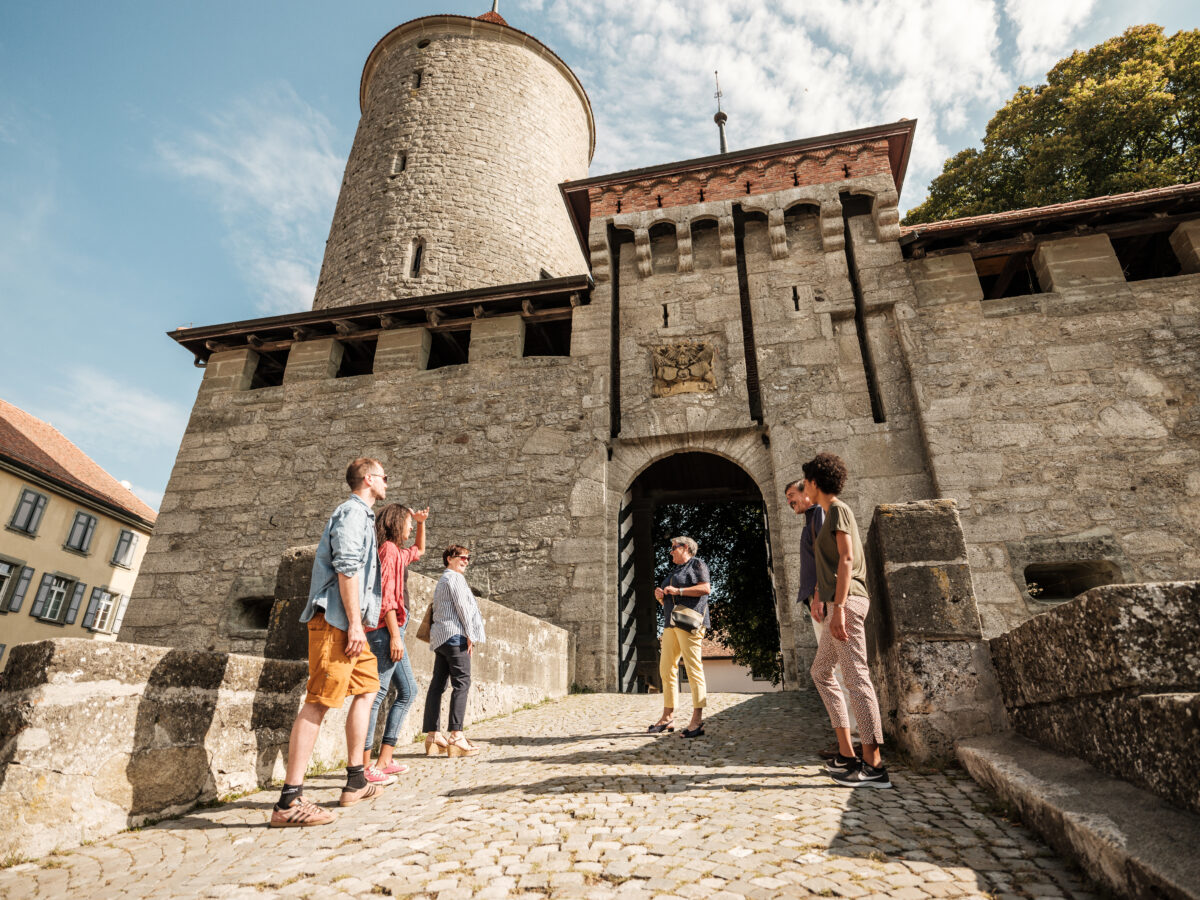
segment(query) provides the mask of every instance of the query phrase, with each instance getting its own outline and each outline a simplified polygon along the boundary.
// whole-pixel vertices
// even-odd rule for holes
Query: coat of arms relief
[[[665,397],[684,393],[716,391],[714,365],[715,349],[710,342],[682,340],[651,347],[653,370],[652,397]]]

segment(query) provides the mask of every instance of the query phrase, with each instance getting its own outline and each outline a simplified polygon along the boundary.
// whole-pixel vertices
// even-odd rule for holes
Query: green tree
[[[904,225],[1031,207],[1200,180],[1200,30],[1181,31],[1168,38],[1157,24],[1131,27],[1121,35],[1061,60],[1048,72],[1046,85],[1022,86],[988,124],[981,149],[967,148],[946,161],[942,173],[931,183],[929,198],[906,215]]]
[[[655,511],[654,533],[656,585],[672,568],[666,547],[670,537],[691,536],[699,545],[699,556],[709,566],[713,589],[709,599],[712,636],[733,650],[735,664],[748,666],[753,676],[778,684],[782,676],[779,630],[768,566],[762,503],[728,502],[661,505]]]

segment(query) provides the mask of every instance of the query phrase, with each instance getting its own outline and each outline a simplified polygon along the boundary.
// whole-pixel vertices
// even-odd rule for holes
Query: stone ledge
[[[1059,851],[1075,859],[1083,869],[1123,898],[1200,898],[1200,817],[1176,808],[1126,782],[1110,778],[1082,761],[1043,750],[1028,740],[1010,734],[969,739],[957,744],[957,757],[974,779],[1020,813],[1021,819]]]

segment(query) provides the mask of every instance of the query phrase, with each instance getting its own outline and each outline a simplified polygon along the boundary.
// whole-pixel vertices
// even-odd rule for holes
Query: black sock
[[[274,808],[280,810],[289,808],[294,799],[302,796],[303,784],[293,785],[285,783],[281,792],[280,798]]]
[[[347,766],[347,777],[346,790],[359,790],[367,786],[368,783],[365,776],[363,764],[356,766]]]

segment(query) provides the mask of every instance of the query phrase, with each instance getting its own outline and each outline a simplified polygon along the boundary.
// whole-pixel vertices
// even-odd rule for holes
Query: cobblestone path
[[[840,788],[821,775],[814,751],[829,741],[827,721],[814,693],[711,696],[706,736],[692,741],[643,733],[659,712],[655,696],[578,695],[486,722],[469,731],[486,749],[471,760],[425,759],[413,744],[410,771],[378,800],[347,808],[334,825],[308,829],[265,828],[276,793],[266,791],[39,861],[0,871],[0,897],[170,898],[181,897],[260,898],[491,897],[505,896],[706,898],[823,896],[912,900],[928,897],[1092,897],[1083,881],[1033,835],[991,812],[988,796],[962,773],[926,775],[892,765],[893,791]],[[335,805],[343,774],[310,778],[308,796]]]

